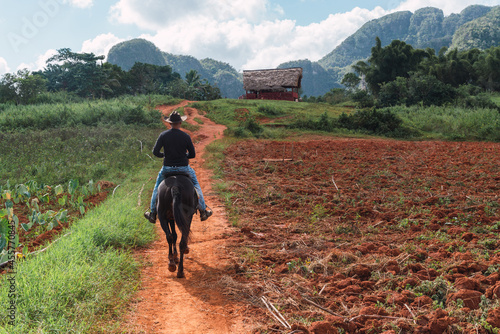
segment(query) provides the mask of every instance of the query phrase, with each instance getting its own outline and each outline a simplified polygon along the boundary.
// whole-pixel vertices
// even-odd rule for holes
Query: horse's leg
[[[173,248],[175,247],[174,238],[174,237],[171,232],[170,227],[170,222],[165,218],[163,214],[159,214],[159,218],[161,226],[164,231],[166,235],[166,239],[168,243],[169,247],[169,252],[168,256],[169,260],[169,266],[168,268],[170,272],[175,272],[177,268],[175,263],[173,259],[174,259]]]
[[[189,233],[187,234],[182,234],[181,240],[179,244],[180,254],[180,260],[177,275],[178,278],[184,278],[185,276],[183,270],[183,265],[184,255],[189,253],[188,241]],[[188,225],[188,227],[187,231],[191,230],[190,229],[192,216],[190,218],[186,217],[186,221]]]
[[[181,240],[179,244],[180,256],[180,260],[178,269],[177,273],[177,277],[180,278],[184,278],[185,276],[183,270],[183,266],[184,254],[186,254],[186,250],[188,249],[187,244],[187,237],[184,235],[182,235]]]
[[[173,240],[173,259],[177,265],[179,262],[179,257],[176,244],[177,242],[177,235],[175,227],[175,222],[173,219],[170,223],[170,227],[172,232]]]
[[[174,224],[174,220],[172,220],[167,223],[170,232],[169,237],[170,237],[169,242],[169,266],[168,268],[170,272],[175,272],[177,268],[178,258],[177,249],[176,245],[177,237]]]

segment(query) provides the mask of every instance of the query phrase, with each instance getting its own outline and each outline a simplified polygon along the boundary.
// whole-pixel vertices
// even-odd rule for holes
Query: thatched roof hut
[[[260,70],[247,70],[243,71],[243,86],[246,91],[283,91],[289,88],[295,89],[299,89],[301,86],[302,72],[302,68],[297,67],[293,68],[276,69]]]

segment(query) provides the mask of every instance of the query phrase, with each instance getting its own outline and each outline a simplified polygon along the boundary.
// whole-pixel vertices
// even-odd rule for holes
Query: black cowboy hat
[[[179,123],[186,120],[187,118],[187,116],[182,116],[178,113],[177,109],[170,114],[168,118],[164,119],[169,123]]]

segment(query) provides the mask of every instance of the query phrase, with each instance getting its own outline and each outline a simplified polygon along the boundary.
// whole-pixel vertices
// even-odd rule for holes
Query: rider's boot
[[[156,223],[156,212],[145,212],[144,215],[145,218],[150,222],[154,224]]]
[[[213,213],[211,209],[207,208],[205,210],[199,209],[200,213],[200,220],[203,221],[207,220]]]

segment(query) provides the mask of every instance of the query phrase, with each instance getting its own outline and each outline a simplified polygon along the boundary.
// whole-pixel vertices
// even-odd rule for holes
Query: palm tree
[[[190,71],[186,73],[185,77],[186,79],[186,83],[191,87],[197,87],[201,84],[200,80],[200,76],[197,72],[196,70],[190,70]]]

